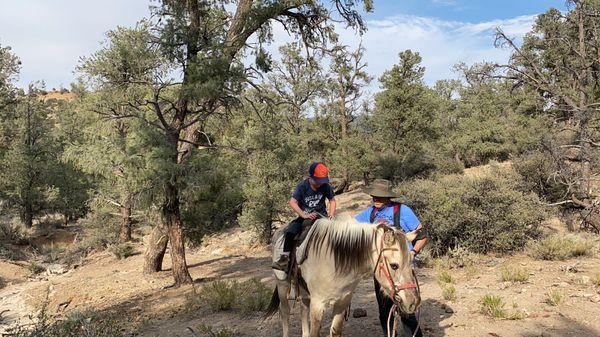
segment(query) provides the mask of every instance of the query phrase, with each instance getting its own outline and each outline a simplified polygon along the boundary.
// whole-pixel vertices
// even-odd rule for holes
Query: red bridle
[[[378,268],[385,277],[389,283],[392,292],[391,297],[395,304],[396,302],[396,294],[400,291],[410,289],[417,289],[418,292],[419,287],[416,282],[408,282],[398,285],[396,285],[391,275],[386,257],[383,256],[383,252],[387,250],[400,250],[396,248],[385,248],[384,245],[386,230],[385,228],[381,238],[379,251],[377,260],[375,266],[374,273],[376,273]],[[377,233],[377,229],[374,233],[376,238]],[[414,277],[414,270],[413,275]]]

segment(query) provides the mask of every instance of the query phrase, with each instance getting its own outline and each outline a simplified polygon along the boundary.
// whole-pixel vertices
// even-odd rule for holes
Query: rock
[[[600,295],[598,294],[596,295],[595,295],[590,298],[591,302],[596,303],[600,302]]]
[[[353,310],[353,318],[358,318],[367,317],[367,311],[361,308],[357,308]]]
[[[67,266],[59,264],[52,264],[47,266],[46,271],[47,275],[60,275],[66,273],[68,270]]]
[[[452,314],[455,312],[451,307],[447,307],[444,309],[445,313]]]

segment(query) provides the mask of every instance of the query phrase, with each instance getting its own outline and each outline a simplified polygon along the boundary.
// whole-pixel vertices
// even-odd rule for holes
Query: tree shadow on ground
[[[554,320],[550,326],[543,323],[537,323],[531,330],[520,335],[523,337],[538,337],[542,336],[547,337],[566,337],[570,336],[583,337],[596,337],[600,336],[600,331],[585,325],[561,314],[559,314],[559,324]]]
[[[451,317],[454,313],[454,311],[450,305],[441,302],[434,299],[425,299],[421,305],[421,315],[420,322],[422,330],[424,336],[433,337],[438,337],[445,336],[445,330],[451,326],[451,324],[442,322]]]

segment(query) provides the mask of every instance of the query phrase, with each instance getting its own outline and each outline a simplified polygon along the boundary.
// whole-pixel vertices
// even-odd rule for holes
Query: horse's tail
[[[263,317],[265,319],[266,319],[274,315],[279,310],[280,300],[277,286],[276,286],[273,293],[270,303]]]

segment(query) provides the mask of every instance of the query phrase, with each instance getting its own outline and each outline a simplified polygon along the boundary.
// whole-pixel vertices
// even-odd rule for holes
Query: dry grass
[[[595,273],[591,278],[591,280],[592,284],[598,287],[600,287],[600,273]]]
[[[595,244],[591,239],[570,234],[572,235],[553,235],[536,242],[531,242],[528,246],[529,255],[537,259],[546,260],[564,260],[575,257],[592,255]]]
[[[545,303],[552,306],[558,306],[563,302],[565,298],[565,294],[562,291],[558,290],[549,290],[546,295]]]
[[[447,285],[443,287],[442,294],[444,299],[448,301],[455,301],[457,297],[456,294],[456,288],[452,285]]]
[[[501,279],[503,282],[522,283],[527,282],[529,278],[529,271],[524,268],[518,266],[510,265],[506,265],[501,268],[500,273]]]
[[[437,277],[437,281],[440,286],[444,286],[446,284],[451,284],[455,282],[453,277],[448,269],[443,269],[438,272]]]

